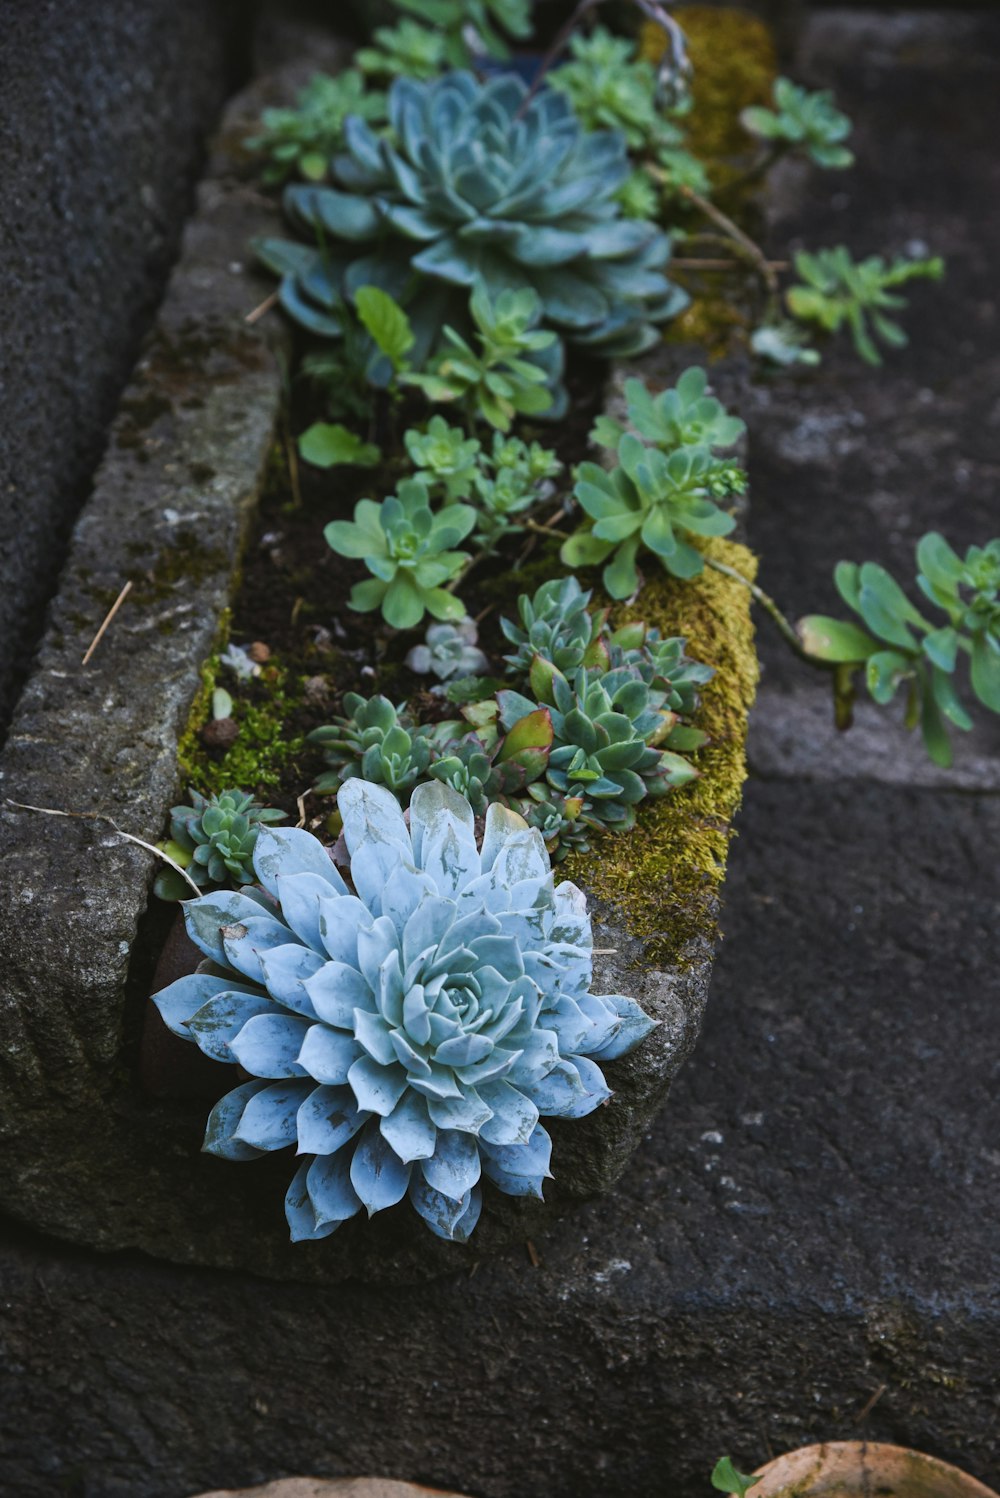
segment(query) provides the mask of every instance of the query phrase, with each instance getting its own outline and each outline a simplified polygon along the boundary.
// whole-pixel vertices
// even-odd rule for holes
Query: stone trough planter
[[[746,591],[716,574],[647,588],[642,614],[689,637],[691,654],[717,667],[701,712],[713,742],[700,756],[701,780],[645,811],[636,832],[566,867],[590,894],[598,946],[597,987],[633,995],[661,1025],[634,1054],[608,1067],[614,1101],[587,1120],[555,1129],[554,1181],[546,1206],[493,1197],[469,1249],[435,1241],[404,1206],[317,1244],[289,1245],[281,1204],[290,1171],[284,1158],[238,1167],[200,1154],[205,1101],[151,1097],[139,1079],[138,1046],[154,969],[173,911],[148,898],[155,860],[113,828],[156,841],[178,792],[176,751],[198,693],[202,665],[220,643],[281,408],[284,331],[276,316],[249,325],[244,318],[270,290],[247,266],[246,242],[272,226],[275,206],[242,178],[239,141],[261,105],[255,90],[232,107],[163,308],[117,417],[92,496],[80,519],[37,661],[0,761],[0,861],[6,898],[0,916],[0,1000],[5,1038],[0,1079],[0,1207],[36,1228],[102,1250],[137,1248],[158,1257],[305,1281],[411,1279],[470,1267],[478,1254],[542,1229],[550,1214],[613,1185],[696,1040],[712,965],[720,882],[744,773],[744,728],[757,674]],[[88,666],[80,658],[126,580],[132,589]],[[672,378],[685,364],[665,349],[662,378]],[[23,807],[84,814],[66,819]],[[642,372],[655,382],[657,362],[646,360]],[[271,80],[269,99],[289,88]],[[744,571],[753,560],[737,547]]]

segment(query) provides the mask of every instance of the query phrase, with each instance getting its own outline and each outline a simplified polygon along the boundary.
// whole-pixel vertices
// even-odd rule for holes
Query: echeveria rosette
[[[526,84],[509,72],[482,83],[469,72],[454,72],[430,83],[398,78],[389,94],[391,137],[379,136],[358,118],[347,122],[344,152],[332,165],[338,188],[289,188],[284,199],[292,223],[316,239],[316,248],[271,239],[257,245],[261,260],[283,277],[279,299],[292,317],[321,336],[340,336],[339,306],[363,285],[377,284],[408,308],[416,335],[415,366],[429,355],[444,324],[467,328],[470,291],[481,280],[491,299],[510,289],[534,289],[542,302],[542,322],[575,343],[609,356],[631,356],[656,343],[656,326],[682,309],[688,298],[662,274],[670,254],[670,241],[653,222],[625,218],[616,196],[631,172],[626,145],[621,133],[583,130],[567,98],[547,88],[528,101]]]
[[[611,1096],[598,1063],[624,1055],[655,1026],[631,998],[591,994],[592,936],[583,894],[570,883],[555,884],[540,833],[504,807],[490,806],[480,848],[469,803],[445,785],[424,784],[413,791],[408,820],[387,789],[352,779],[339,792],[353,890],[317,839],[300,829],[262,830],[253,860],[260,887],[206,896],[184,905],[188,932],[209,962],[154,997],[167,1026],[215,1059],[240,1065],[252,1078],[221,1098],[208,1119],[204,1149],[227,1160],[245,1161],[290,1145],[303,1157],[285,1199],[292,1240],[324,1239],[364,1207],[370,1215],[408,1198],[432,1231],[445,1239],[466,1241],[480,1216],[482,1176],[508,1195],[541,1197],[552,1145],[541,1119],[585,1117]]]
[[[330,547],[344,557],[363,560],[372,577],[353,586],[349,601],[352,608],[364,613],[381,607],[382,616],[393,628],[411,629],[429,612],[435,619],[455,621],[464,617],[464,605],[443,585],[455,579],[469,559],[469,554],[452,549],[472,532],[478,516],[473,508],[455,502],[437,513],[432,512],[427,485],[419,478],[401,481],[397,493],[379,503],[367,498],[356,503],[353,521],[334,521],[325,526],[324,535]]]

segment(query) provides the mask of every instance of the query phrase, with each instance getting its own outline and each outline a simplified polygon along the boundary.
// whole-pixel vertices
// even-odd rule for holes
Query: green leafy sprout
[[[506,36],[524,40],[531,36],[531,0],[393,0],[398,8],[418,16],[444,38],[446,65],[457,68],[466,67],[484,53],[504,61],[510,54]],[[470,34],[475,40],[474,47],[469,45]]]
[[[847,327],[857,353],[866,363],[876,366],[882,363],[876,340],[892,348],[903,348],[908,340],[902,328],[889,314],[906,308],[906,300],[893,290],[917,278],[940,280],[945,270],[941,257],[915,259],[899,256],[889,264],[879,255],[856,262],[846,247],[840,246],[811,253],[802,251],[795,256],[794,265],[801,282],[785,292],[787,309],[797,320],[815,325],[825,332],[834,334]]]
[[[433,514],[428,489],[421,479],[413,478],[400,482],[397,493],[379,502],[362,498],[355,507],[353,521],[332,521],[323,532],[332,550],[347,558],[363,560],[372,578],[354,585],[349,600],[351,608],[364,613],[380,608],[385,622],[396,629],[409,629],[419,624],[428,611],[437,620],[458,620],[466,613],[459,599],[443,585],[455,582],[470,559],[469,554],[454,549],[475,527],[477,516],[473,507],[454,503]]]
[[[404,18],[395,27],[378,27],[374,33],[375,47],[362,48],[355,54],[355,61],[365,75],[388,81],[400,76],[426,80],[437,76],[447,68],[447,40],[443,33]]]
[[[342,148],[345,122],[350,115],[374,123],[383,123],[386,117],[386,99],[384,94],[369,89],[362,74],[355,69],[348,69],[334,76],[318,74],[300,91],[295,107],[266,109],[261,116],[261,131],[245,140],[247,148],[266,157],[261,174],[263,183],[270,186],[279,185],[296,176],[312,182],[322,182],[327,176],[330,158]]]
[[[854,155],[843,143],[853,130],[851,120],[835,107],[831,91],[810,91],[796,85],[787,78],[779,77],[775,82],[773,92],[774,109],[756,106],[745,109],[741,115],[741,123],[751,135],[781,150],[802,152],[814,165],[829,169],[843,169],[853,165]]]
[[[517,415],[558,417],[565,410],[566,396],[558,385],[562,360],[553,365],[552,355],[560,352],[556,334],[539,328],[541,301],[531,288],[505,290],[492,300],[483,281],[478,281],[470,300],[470,312],[477,331],[478,352],[453,327],[445,326],[444,337],[451,346],[427,372],[405,375],[405,382],[419,387],[432,402],[455,403],[462,407],[471,422],[483,421],[505,433]],[[543,365],[540,356],[549,355]]]
[[[637,559],[642,547],[654,553],[668,573],[685,578],[697,576],[703,568],[702,552],[688,538],[729,535],[736,522],[718,503],[743,493],[747,476],[732,460],[716,455],[715,448],[731,446],[743,434],[743,422],[728,416],[721,404],[708,394],[705,371],[695,368],[685,372],[674,387],[653,398],[640,380],[626,381],[625,392],[628,420],[635,432],[608,418],[601,418],[595,427],[594,440],[613,451],[617,460],[610,470],[589,461],[578,466],[574,493],[588,521],[562,544],[561,560],[571,568],[604,564],[603,583],[612,598],[628,598],[640,587]]]
[[[744,1498],[752,1487],[761,1481],[761,1477],[744,1474],[737,1469],[729,1456],[723,1456],[717,1462],[711,1475],[712,1486],[718,1491],[735,1496],[735,1498]]]
[[[926,601],[945,617],[929,620],[885,569],[874,563],[840,563],[833,574],[841,597],[862,624],[814,614],[799,621],[798,632],[807,657],[834,667],[841,721],[848,721],[853,674],[863,669],[868,693],[880,706],[892,701],[901,687],[907,691],[906,723],[911,728],[919,725],[926,748],[933,762],[946,767],[953,761],[948,725],[967,732],[973,721],[960,700],[953,679],[961,661],[967,662],[972,693],[987,710],[1000,713],[1000,540],[991,540],[985,547],[971,546],[962,559],[937,532],[922,537],[917,548],[917,584]]]

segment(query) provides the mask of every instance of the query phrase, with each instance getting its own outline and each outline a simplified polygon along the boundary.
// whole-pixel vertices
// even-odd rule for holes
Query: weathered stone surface
[[[747,597],[741,588],[713,577],[732,606],[724,621],[712,615],[704,657],[720,667],[705,695],[731,702],[725,737],[705,763],[703,785],[721,787],[711,807],[718,844],[693,891],[671,897],[669,867],[655,871],[673,922],[686,913],[686,928],[662,957],[663,932],[634,930],[624,889],[614,888],[595,901],[596,986],[635,996],[661,1024],[640,1050],[607,1068],[614,1101],[587,1120],[553,1126],[555,1180],[544,1206],[487,1189],[487,1208],[470,1249],[433,1238],[406,1203],[370,1223],[354,1220],[323,1243],[290,1245],[282,1204],[293,1166],[284,1152],[244,1170],[200,1153],[206,1108],[204,1097],[149,1095],[141,1086],[135,1056],[158,947],[172,912],[154,908],[141,926],[152,859],[101,822],[53,819],[11,804],[112,815],[126,831],[154,841],[176,792],[175,749],[233,582],[281,396],[277,368],[260,334],[240,321],[265,288],[245,272],[246,240],[278,213],[274,203],[237,179],[247,166],[241,141],[265,100],[286,98],[314,62],[313,49],[231,105],[168,298],[133,387],[128,391],[93,498],[81,518],[36,674],[24,694],[0,768],[0,848],[13,897],[0,919],[1,994],[11,1044],[3,1065],[0,1202],[23,1221],[106,1250],[138,1247],[162,1257],[314,1282],[350,1277],[400,1282],[470,1268],[481,1254],[540,1230],[554,1213],[614,1184],[695,1042],[711,973],[717,908],[712,891],[743,781],[745,725],[756,672]],[[108,605],[130,576],[135,587],[88,667],[77,664]],[[684,859],[686,831],[681,810],[671,858]],[[684,609],[692,609],[697,582],[683,596]]]
[[[50,0],[12,0],[5,5],[0,65],[0,193],[4,206],[0,234],[4,279],[0,383],[0,739],[26,675],[42,625],[43,611],[66,553],[70,529],[84,499],[120,393],[163,288],[202,161],[204,140],[240,68],[239,7],[231,0],[139,0],[125,8],[88,0],[68,8]]]

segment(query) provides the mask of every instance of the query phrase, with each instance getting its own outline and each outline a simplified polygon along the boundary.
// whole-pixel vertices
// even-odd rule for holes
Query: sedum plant
[[[466,617],[454,622],[434,623],[427,628],[424,643],[413,647],[406,656],[406,665],[418,675],[433,674],[441,683],[457,677],[469,677],[489,670],[489,660],[478,645],[478,630],[474,621]]]
[[[637,215],[653,217],[658,207],[658,194],[653,180],[664,182],[669,187],[684,183],[698,193],[708,190],[709,182],[703,165],[684,147],[684,131],[669,117],[661,99],[656,68],[651,61],[638,57],[636,44],[599,26],[588,35],[577,32],[569,42],[570,59],[549,75],[549,86],[566,95],[585,129],[620,131],[632,153],[647,164],[639,169],[650,193],[648,213]]]
[[[531,36],[531,0],[393,0],[398,8],[417,15],[443,37],[448,65],[457,68],[465,67],[484,55],[503,60],[510,56],[505,36],[523,40]]]
[[[708,394],[705,371],[692,367],[681,376],[675,387],[652,397],[641,381],[627,380],[625,389],[628,422],[642,437],[608,417],[599,418],[592,437],[615,453],[616,463],[610,470],[592,462],[579,465],[574,493],[588,519],[561,547],[561,560],[571,568],[604,564],[604,586],[613,598],[627,598],[640,587],[637,559],[641,547],[652,551],[671,575],[688,578],[698,575],[703,567],[702,553],[687,538],[727,535],[735,526],[734,518],[716,502],[741,494],[746,488],[746,473],[729,459],[715,454],[715,449],[730,447],[744,431],[744,423],[728,415],[721,404]]]
[[[533,702],[513,690],[500,691],[497,698],[500,725],[507,730],[543,705],[549,708],[553,736],[545,773],[547,784],[563,798],[585,797],[591,805],[586,819],[591,826],[626,830],[635,825],[636,806],[648,795],[660,795],[695,778],[696,772],[690,762],[674,751],[661,747],[676,725],[677,716],[665,707],[664,695],[651,688],[628,666],[601,673],[581,668],[570,679],[553,667],[532,672],[531,682],[540,701]]]
[[[380,137],[358,118],[346,124],[345,151],[332,165],[337,188],[296,186],[286,189],[285,206],[292,223],[313,239],[313,246],[267,239],[256,246],[261,260],[282,277],[279,298],[289,315],[321,336],[340,336],[332,310],[366,284],[379,285],[409,311],[416,337],[414,365],[421,368],[446,323],[466,335],[469,293],[481,280],[492,303],[504,293],[532,289],[540,300],[542,325],[603,356],[635,354],[657,341],[657,326],[682,308],[687,298],[662,273],[670,252],[669,240],[653,223],[623,217],[616,195],[630,172],[625,142],[616,132],[585,132],[564,96],[548,88],[529,98],[526,85],[509,73],[481,83],[469,73],[454,72],[432,82],[398,79],[389,92],[390,137]]]
[[[379,503],[365,498],[356,504],[353,521],[334,521],[325,526],[324,535],[331,548],[344,557],[363,560],[373,577],[352,587],[349,606],[362,613],[380,608],[384,619],[394,628],[409,629],[420,623],[426,612],[440,620],[457,620],[464,616],[464,606],[443,584],[456,580],[470,556],[453,548],[470,534],[476,523],[476,511],[466,505],[452,504],[436,514],[431,511],[427,486],[418,478],[401,481],[397,493]]]
[[[428,372],[407,374],[405,382],[420,387],[431,401],[462,405],[471,423],[479,419],[506,433],[517,415],[543,415],[550,419],[563,415],[568,401],[560,382],[562,371],[561,348],[554,332],[538,329],[541,307],[537,294],[530,289],[501,291],[493,303],[482,280],[476,283],[468,308],[477,330],[478,353],[451,325],[442,329],[449,347],[432,363]]]
[[[170,812],[170,841],[162,846],[196,885],[203,887],[248,883],[252,878],[252,855],[261,826],[282,821],[286,815],[281,811],[258,804],[252,795],[239,790],[229,790],[206,797],[191,789],[191,805],[176,805]],[[191,890],[174,869],[167,868],[157,874],[153,891],[163,900],[187,899]]]
[[[808,616],[799,622],[798,632],[808,658],[836,667],[835,684],[840,700],[842,722],[849,723],[849,681],[861,669],[870,695],[880,705],[892,700],[902,686],[907,694],[907,726],[919,725],[931,760],[946,767],[953,760],[947,725],[968,731],[973,724],[956,691],[954,677],[960,661],[967,662],[972,693],[988,710],[1000,713],[1000,539],[970,548],[962,559],[938,533],[927,533],[917,545],[918,586],[926,601],[945,617],[929,620],[885,569],[874,563],[840,563],[834,573],[838,593],[862,624],[816,615]]]
[[[253,860],[260,887],[202,897],[184,905],[188,932],[209,962],[154,997],[168,1027],[213,1058],[239,1066],[251,1077],[221,1098],[208,1117],[204,1149],[225,1159],[244,1162],[292,1145],[301,1159],[284,1201],[293,1241],[321,1240],[363,1209],[371,1216],[407,1198],[430,1229],[445,1240],[467,1241],[480,1215],[482,1177],[509,1196],[540,1196],[551,1167],[551,1139],[541,1119],[584,1117],[611,1097],[599,1064],[627,1053],[655,1026],[629,997],[592,994],[592,937],[583,894],[568,882],[556,886],[540,834],[502,806],[490,806],[480,847],[469,803],[442,784],[419,786],[410,803],[409,823],[386,788],[355,779],[339,793],[353,889],[314,836],[298,829],[262,833]]]
[[[432,753],[430,730],[417,728],[408,717],[403,706],[396,707],[382,695],[367,699],[354,692],[345,694],[343,701],[344,715],[310,732],[308,741],[321,747],[332,772],[319,776],[314,787],[319,792],[337,791],[343,782],[357,777],[384,786],[396,794],[407,792],[428,773]]]
[[[374,123],[382,123],[387,115],[385,94],[368,90],[364,77],[356,69],[348,69],[334,76],[319,73],[299,92],[295,108],[273,108],[263,111],[260,132],[246,139],[245,146],[266,158],[261,175],[265,185],[279,185],[296,176],[318,183],[326,178],[331,157],[343,146],[345,120],[350,116]]]
[[[626,380],[623,389],[626,405],[628,426],[644,439],[668,452],[682,446],[729,448],[738,442],[746,432],[745,422],[728,414],[720,401],[708,393],[708,378],[705,369],[695,366],[683,372],[674,386],[654,396],[643,381],[634,378]],[[596,420],[592,438],[598,444],[614,450],[627,427],[603,414]]]
[[[773,96],[774,109],[757,106],[745,108],[740,117],[744,128],[752,135],[769,144],[776,151],[800,151],[818,167],[840,169],[850,167],[854,160],[853,154],[843,143],[853,130],[850,119],[836,108],[831,91],[809,91],[780,76],[774,83]]]
[[[450,426],[443,416],[432,417],[423,430],[411,429],[404,434],[404,445],[417,476],[431,489],[441,491],[449,502],[469,495],[476,472],[481,445],[480,440],[467,438],[462,428]]]
[[[388,82],[400,76],[424,80],[436,77],[447,68],[447,40],[441,32],[404,18],[395,27],[379,27],[374,32],[375,47],[362,48],[355,54],[355,61],[364,74]]]
[[[800,321],[818,326],[823,332],[836,333],[846,326],[858,354],[866,363],[877,366],[882,363],[877,340],[893,348],[904,347],[908,340],[903,330],[890,314],[905,308],[907,301],[894,290],[916,278],[939,280],[943,274],[943,261],[938,257],[919,259],[898,257],[890,264],[877,255],[856,263],[846,246],[812,252],[798,252],[793,263],[801,282],[785,292],[788,311]]]

